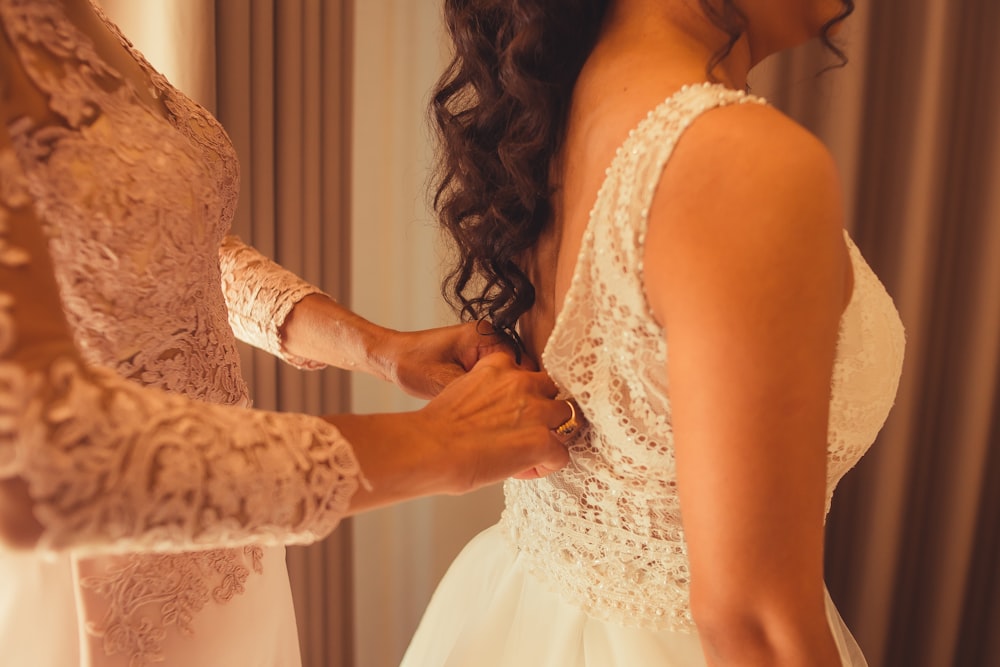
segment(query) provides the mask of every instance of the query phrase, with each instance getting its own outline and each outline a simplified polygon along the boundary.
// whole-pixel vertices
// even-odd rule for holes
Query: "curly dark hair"
[[[518,318],[534,304],[535,292],[521,261],[551,219],[550,162],[561,147],[572,90],[584,63],[595,44],[609,0],[445,0],[445,21],[454,46],[454,56],[434,88],[430,111],[440,139],[433,204],[442,225],[453,240],[459,255],[442,288],[446,298],[461,311],[463,319],[485,319],[520,345],[515,329]],[[745,30],[746,18],[731,0],[698,0],[709,19],[730,37],[707,65],[707,76],[728,56]],[[821,40],[843,65],[847,58],[831,40],[829,32],[854,11],[854,0],[843,0],[843,10],[822,28]]]

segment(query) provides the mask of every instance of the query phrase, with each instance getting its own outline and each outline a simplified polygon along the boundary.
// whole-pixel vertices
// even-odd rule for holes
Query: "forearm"
[[[220,266],[223,289],[229,311],[229,321],[238,339],[270,352],[299,367],[313,369],[328,365],[349,370],[366,372],[383,379],[392,379],[392,364],[380,347],[394,332],[374,324],[343,307],[316,287],[296,276],[232,235],[225,239],[220,249]]]
[[[229,324],[238,339],[269,352],[298,367],[313,369],[323,367],[321,363],[306,357],[296,357],[283,348],[280,330],[297,304],[305,297],[322,292],[319,288],[303,280],[266,257],[234,236],[227,236],[219,248],[219,263],[223,293],[228,311]]]
[[[424,435],[435,433],[436,429],[418,412],[400,414],[338,415],[326,417],[354,446],[354,453],[365,476],[362,485],[352,496],[347,514],[354,514],[403,501],[431,495],[457,493],[461,491],[455,481],[455,471],[464,468],[463,459],[448,457],[439,437]]]
[[[480,359],[492,353],[508,350],[499,338],[481,330],[475,323],[458,324],[419,331],[400,332],[377,325],[356,314],[322,293],[307,295],[294,305],[278,331],[282,354],[298,360],[307,359],[312,364],[325,364],[352,371],[361,371],[395,384],[410,395],[426,399],[437,395],[445,386],[468,371]]]
[[[308,295],[296,303],[279,329],[282,349],[288,354],[346,370],[366,372],[382,379],[389,379],[389,361],[377,353],[381,343],[394,332],[375,324],[352,312],[324,294],[319,293]]]
[[[134,550],[155,551],[251,543],[307,543],[323,537],[336,527],[357,487],[361,472],[348,442],[332,426],[312,416],[274,413],[200,402],[133,383],[105,369],[83,367],[71,357],[61,357],[40,371],[25,373],[10,392],[1,392],[4,404],[17,409],[2,412],[13,445],[0,476],[6,479],[0,492],[0,534],[10,546],[101,551]],[[17,369],[12,361],[3,370],[9,374]],[[36,518],[36,526],[18,520]]]

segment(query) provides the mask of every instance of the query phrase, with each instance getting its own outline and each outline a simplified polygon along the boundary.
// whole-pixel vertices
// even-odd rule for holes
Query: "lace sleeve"
[[[323,368],[326,364],[294,355],[284,351],[279,331],[295,304],[307,295],[322,293],[320,289],[306,282],[245,244],[236,236],[226,236],[220,248],[220,265],[222,273],[223,289],[228,309],[230,324],[238,339],[266,351],[299,368],[312,370]]]
[[[335,428],[319,418],[203,403],[130,382],[106,369],[86,366],[74,346],[61,307],[45,238],[13,152],[0,143],[0,471],[0,480],[18,477],[25,482],[42,532],[38,547],[49,550],[72,547],[90,551],[149,550],[160,551],[262,542],[303,543],[328,535],[343,515],[361,475],[351,447]]]

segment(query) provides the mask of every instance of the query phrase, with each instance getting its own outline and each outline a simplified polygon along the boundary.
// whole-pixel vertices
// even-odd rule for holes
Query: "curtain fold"
[[[350,120],[352,4],[347,0],[215,0],[217,99],[218,116],[232,138],[241,159],[241,192],[234,229],[244,240],[344,303],[350,295]],[[305,667],[348,667],[354,663],[351,568],[352,522],[346,521],[327,539],[313,546],[288,548],[288,563]],[[244,347],[241,351],[256,407],[320,414],[344,412],[349,408],[349,384],[345,373],[333,369],[307,374],[287,366],[265,353]]]

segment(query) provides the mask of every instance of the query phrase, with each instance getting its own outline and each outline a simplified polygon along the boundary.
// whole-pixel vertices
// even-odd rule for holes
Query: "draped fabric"
[[[896,300],[908,334],[904,373],[896,405],[878,442],[841,485],[828,523],[827,572],[831,593],[874,667],[990,666],[1000,664],[1000,340],[1000,57],[993,43],[1000,25],[1000,5],[994,0],[889,0],[861,4],[844,39],[850,62],[846,69],[812,77],[824,65],[820,48],[788,53],[765,67],[752,87],[818,133],[838,157],[848,196],[849,228],[861,249]]]

